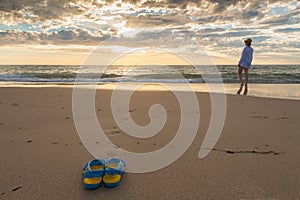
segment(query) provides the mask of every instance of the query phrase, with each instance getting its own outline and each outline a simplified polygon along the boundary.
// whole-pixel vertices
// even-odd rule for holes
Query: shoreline
[[[105,82],[103,83],[76,83],[76,86],[81,87],[94,88],[99,89],[110,90],[115,89],[118,85],[122,85],[122,89],[126,89],[131,90],[132,87],[141,86],[138,90],[145,91],[167,91],[166,87],[170,87],[176,91],[185,91],[188,85],[193,91],[198,92],[209,92],[206,83],[158,83],[148,82],[150,83],[142,82]],[[279,99],[300,100],[300,84],[274,84],[268,83],[266,84],[255,83],[251,84],[248,84],[249,92],[247,96],[255,97],[272,98]],[[48,83],[42,82],[31,83],[25,82],[0,82],[0,88],[74,88],[74,83],[64,83],[56,82],[58,83],[46,82]],[[236,91],[239,89],[239,84],[226,83],[223,84],[225,93],[227,95],[236,95]],[[216,86],[219,90],[217,91],[211,90],[211,93],[219,93],[220,88],[223,92],[222,84],[218,84],[212,83],[212,87]],[[274,90],[270,90],[271,87]]]

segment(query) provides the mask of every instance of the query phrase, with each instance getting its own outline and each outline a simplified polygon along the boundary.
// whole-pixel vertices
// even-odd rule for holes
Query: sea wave
[[[222,82],[227,83],[238,83],[237,72],[237,66],[218,66],[220,74],[207,71],[203,74],[199,74],[195,68],[191,66],[174,66],[175,71],[171,71],[165,68],[155,66],[151,67],[142,68],[130,66],[115,66],[111,67],[102,74],[96,72],[90,67],[88,73],[77,74],[81,66],[46,66],[0,66],[0,82],[65,82],[115,82],[143,82],[182,83],[186,82],[195,83],[203,83],[205,82],[216,83],[220,82],[219,76],[222,75]],[[291,83],[296,84],[300,83],[300,66],[253,66],[249,73],[249,82],[254,83]]]

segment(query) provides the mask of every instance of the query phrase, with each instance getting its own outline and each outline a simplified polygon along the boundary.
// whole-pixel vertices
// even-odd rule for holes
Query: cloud
[[[135,17],[127,16],[124,19],[127,21],[126,26],[132,28],[141,28],[148,27],[146,28],[157,27],[178,26],[184,25],[185,23],[189,21],[187,16],[184,15],[180,17],[179,15],[156,16],[151,15],[146,15],[144,16]]]
[[[110,37],[109,35],[105,35],[99,30],[97,34],[93,33],[93,34],[87,31],[79,29],[73,30],[62,30],[50,33],[28,32],[17,30],[8,30],[0,33],[0,41],[2,45],[17,44],[42,44],[46,45],[51,44],[69,44],[94,45]]]
[[[84,10],[84,8],[80,6],[79,1],[63,0],[50,0],[46,1],[46,0],[42,1],[38,0],[21,0],[23,1],[15,0],[0,0],[0,17],[5,18],[8,23],[13,23],[16,21],[20,20],[31,23],[29,22],[45,21],[54,19],[58,20],[70,16],[81,14]]]
[[[264,1],[256,0],[247,1],[241,0],[136,0],[109,0],[105,1],[93,0],[0,0],[0,16],[2,20],[0,24],[0,46],[9,45],[54,45],[60,46],[82,45],[88,45],[95,46],[108,39],[114,39],[124,46],[147,45],[160,46],[167,45],[170,39],[175,39],[179,41],[175,48],[179,48],[184,45],[184,40],[191,39],[208,51],[231,56],[239,55],[238,49],[243,47],[243,38],[252,37],[258,53],[266,50],[280,53],[291,52],[298,52],[300,29],[299,23],[300,19],[300,0],[283,1],[275,0],[268,0]]]
[[[64,17],[69,16],[77,15],[82,13],[91,6],[100,8],[106,5],[110,5],[114,4],[118,6],[122,5],[119,0],[117,1],[111,0],[107,1],[89,0],[49,0],[45,1],[35,0],[24,0],[20,1],[16,0],[0,0],[0,11],[8,13],[12,13],[16,15],[18,12],[20,17],[20,10],[23,16],[28,16],[33,15],[38,16],[39,20],[55,19]],[[131,4],[139,8],[154,8],[158,7],[165,8],[174,8],[185,9],[189,6],[195,6],[204,10],[212,10],[216,13],[223,12],[230,8],[232,12],[234,7],[243,8],[249,12],[246,16],[259,14],[254,10],[258,10],[271,3],[280,2],[279,0],[269,0],[262,2],[258,0],[247,1],[241,0],[199,0],[201,1],[193,0],[169,0],[165,1],[155,0],[148,0],[144,1],[138,0],[123,0],[122,2]]]
[[[280,33],[292,33],[297,32],[295,33],[300,32],[300,28],[282,28],[284,29],[279,29],[275,30],[275,32]]]

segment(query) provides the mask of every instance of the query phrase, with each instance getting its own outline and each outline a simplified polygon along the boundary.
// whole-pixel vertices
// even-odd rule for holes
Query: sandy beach
[[[201,116],[200,127],[193,143],[183,156],[171,165],[161,170],[150,173],[138,174],[125,173],[121,183],[118,187],[111,189],[103,187],[93,191],[85,190],[82,183],[82,166],[93,158],[81,143],[74,124],[72,112],[72,88],[39,87],[35,88],[28,87],[24,88],[5,87],[0,89],[0,199],[108,199],[267,199],[300,199],[300,193],[300,123],[300,101],[290,100],[231,95],[227,95],[227,112],[225,124],[222,134],[213,151],[203,159],[198,159],[198,153],[210,120],[210,101],[208,93],[197,92],[197,97],[200,103]],[[165,91],[143,91],[135,93],[130,105],[130,112],[132,117],[138,124],[143,125],[149,124],[148,110],[150,106],[156,103],[161,103],[168,112],[167,122],[162,132],[155,136],[147,139],[133,138],[123,133],[114,122],[110,108],[110,98],[113,90],[100,90],[96,94],[96,106],[97,116],[102,127],[110,139],[121,148],[135,152],[147,152],[159,149],[166,145],[172,138],[177,129],[180,118],[180,111],[177,100],[172,93]]]

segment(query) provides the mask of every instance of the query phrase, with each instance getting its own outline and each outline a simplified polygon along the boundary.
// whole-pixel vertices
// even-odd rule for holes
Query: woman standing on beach
[[[243,94],[246,95],[247,95],[248,91],[247,82],[248,84],[248,72],[251,67],[252,62],[253,58],[253,53],[254,51],[252,47],[251,48],[252,39],[249,38],[244,41],[244,42],[246,46],[243,50],[241,58],[238,65],[238,75],[240,82],[240,88],[237,92],[237,94],[240,94],[243,88],[244,84],[242,78],[242,73],[244,69],[245,77],[245,89]]]

